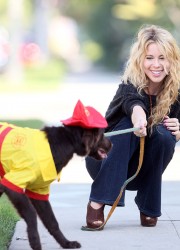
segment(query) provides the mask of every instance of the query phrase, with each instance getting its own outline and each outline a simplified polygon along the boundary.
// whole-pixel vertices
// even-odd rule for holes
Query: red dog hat
[[[80,126],[86,128],[106,128],[108,125],[106,120],[97,110],[92,107],[89,106],[85,107],[79,99],[74,109],[74,111],[72,117],[65,120],[61,120],[61,121],[64,125],[75,126]]]

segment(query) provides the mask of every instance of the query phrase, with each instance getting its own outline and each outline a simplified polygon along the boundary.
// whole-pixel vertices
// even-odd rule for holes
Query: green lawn
[[[14,232],[14,230],[16,223],[19,219],[19,217],[16,211],[8,199],[5,195],[2,195],[0,199],[0,250],[7,250],[12,237]]]
[[[41,129],[44,125],[44,122],[41,120],[35,119],[31,119],[25,120],[27,119],[21,120],[5,120],[1,119],[1,122],[5,122],[18,126],[24,127],[28,127],[37,129]]]
[[[17,82],[16,76],[10,77],[8,72],[3,73],[5,74],[0,74],[0,92],[9,92],[30,91],[41,91],[54,89],[58,87],[62,81],[63,78],[66,71],[66,67],[64,63],[58,60],[51,60],[47,62],[35,65],[24,65],[22,69],[21,81]]]

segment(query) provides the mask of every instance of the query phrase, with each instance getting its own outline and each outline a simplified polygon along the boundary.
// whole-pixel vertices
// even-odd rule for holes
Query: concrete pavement
[[[156,227],[152,228],[145,228],[140,226],[139,213],[134,201],[135,192],[126,192],[126,206],[123,208],[117,208],[103,230],[104,231],[92,232],[81,231],[81,226],[85,225],[86,207],[88,200],[90,189],[90,184],[53,184],[52,187],[50,200],[61,228],[66,237],[71,240],[78,240],[82,245],[82,249],[87,250],[120,250],[118,249],[127,250],[171,250],[169,249],[180,250],[180,201],[179,197],[180,189],[179,181],[163,181],[162,202],[162,212],[164,214],[160,217]],[[9,250],[30,250],[29,244],[27,240],[26,227],[23,221],[17,223],[15,232]],[[43,250],[52,249],[50,250],[62,249],[48,233],[41,223],[39,221],[39,229]],[[105,210],[105,216],[109,211],[110,207],[107,206]]]

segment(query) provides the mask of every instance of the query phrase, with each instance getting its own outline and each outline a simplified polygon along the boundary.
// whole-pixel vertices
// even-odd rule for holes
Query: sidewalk
[[[145,228],[140,226],[139,213],[134,201],[135,192],[126,192],[126,208],[117,208],[108,222],[104,230],[99,232],[86,232],[80,230],[81,226],[85,225],[86,207],[89,197],[91,180],[85,168],[84,159],[76,156],[73,159],[63,171],[61,182],[58,184],[53,184],[50,199],[54,211],[63,232],[68,239],[77,240],[82,244],[82,249],[87,250],[92,250],[96,249],[101,250],[152,250],[180,250],[180,200],[179,196],[180,190],[180,170],[179,166],[180,158],[180,146],[178,142],[174,156],[163,177],[162,204],[162,214],[155,228]],[[103,114],[104,114],[110,101],[113,97],[119,83],[119,76],[106,74],[100,75],[91,73],[87,75],[75,76],[69,77],[63,85],[58,90],[50,92],[32,93],[0,94],[0,104],[2,108],[6,102],[6,108],[1,110],[1,117],[4,119],[24,119],[35,118],[44,120],[47,124],[58,124],[59,120],[67,118],[72,115],[73,108],[79,98],[85,105],[90,105],[96,108]],[[30,250],[29,244],[27,240],[26,229],[25,223],[21,220],[17,224],[15,232],[9,250]],[[48,233],[39,220],[39,229],[43,250],[50,250],[61,249],[52,237]],[[110,207],[106,207],[105,212],[105,216],[109,211]]]
[[[126,192],[126,208],[117,208],[108,222],[103,231],[93,232],[80,231],[81,226],[85,225],[86,207],[88,200],[90,189],[90,184],[53,184],[52,187],[51,197],[50,199],[57,219],[63,232],[68,239],[77,240],[81,243],[82,247],[81,249],[88,250],[136,250],[171,250],[169,249],[179,250],[180,246],[180,212],[179,214],[180,202],[179,196],[180,190],[179,182],[175,181],[163,181],[162,204],[162,215],[159,220],[156,227],[152,228],[145,228],[140,225],[138,209],[134,203],[135,192]],[[19,221],[17,225],[9,250],[30,250],[29,244],[27,240],[25,225],[23,221]],[[39,229],[43,250],[52,249],[50,250],[62,249],[48,233],[39,221]],[[105,216],[109,211],[110,207],[106,207],[105,212]],[[19,240],[16,238],[22,238]]]

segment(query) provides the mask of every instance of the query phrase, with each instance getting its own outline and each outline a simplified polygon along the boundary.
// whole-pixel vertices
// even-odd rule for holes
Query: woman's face
[[[163,81],[170,69],[170,64],[166,57],[162,53],[159,49],[158,45],[156,43],[152,43],[148,45],[146,54],[145,55],[144,63],[143,64],[143,68],[144,72],[150,81],[150,83],[162,83]]]

